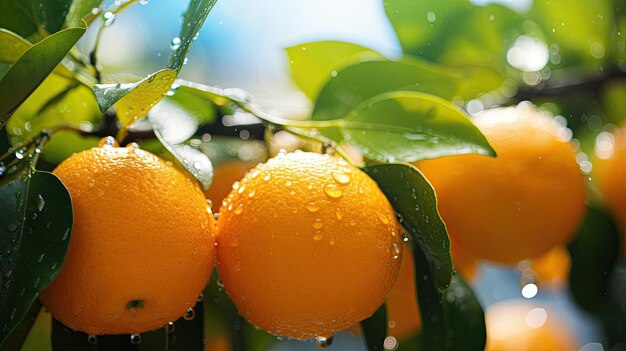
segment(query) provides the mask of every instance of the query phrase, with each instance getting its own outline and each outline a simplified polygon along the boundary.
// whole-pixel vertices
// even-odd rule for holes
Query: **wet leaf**
[[[411,235],[414,254],[415,276],[416,286],[422,319],[423,331],[419,339],[425,350],[483,350],[486,339],[484,316],[483,310],[469,287],[460,276],[452,273],[449,241],[445,226],[437,210],[437,201],[432,187],[416,167],[406,164],[382,164],[365,167],[364,171],[375,180],[398,214],[401,223]]]
[[[20,322],[2,344],[0,349],[7,350],[21,350],[42,308],[41,304],[37,299],[31,306],[21,322]]]
[[[541,24],[548,34],[551,43],[555,43],[560,58],[559,67],[567,67],[588,65],[591,72],[592,63],[601,62],[607,59],[611,50],[610,33],[614,25],[613,2],[605,0],[572,2],[565,0],[534,0],[528,15]]]
[[[2,43],[2,48],[3,48],[0,52],[0,62],[3,62],[11,64],[17,60],[22,54],[32,46],[28,41],[17,34],[3,28],[0,28],[0,43]]]
[[[610,275],[614,268],[618,259],[620,246],[618,230],[611,217],[604,212],[588,206],[587,213],[574,238],[568,246],[571,258],[571,267],[569,277],[570,292],[578,305],[588,312],[596,313],[600,312],[608,299],[607,294],[609,290]]]
[[[211,184],[213,176],[213,167],[208,157],[201,151],[185,143],[196,132],[201,121],[196,114],[191,114],[180,105],[169,99],[161,101],[149,114],[148,118],[152,126],[157,137],[165,147],[179,162],[179,163],[201,183],[206,190]]]
[[[336,77],[329,81],[322,89],[316,101],[312,117],[316,120],[325,120],[345,117],[351,111],[362,102],[379,94],[401,89],[406,90],[420,91],[439,96],[445,99],[450,99],[454,96],[462,76],[439,69],[434,65],[428,64],[419,64],[415,62],[371,61],[350,66],[338,72]]]
[[[337,41],[318,41],[296,45],[285,49],[290,60],[290,64],[291,76],[294,82],[310,99],[315,99],[318,95],[320,90],[324,84],[338,74],[341,69],[355,63],[373,60],[383,59],[382,55],[371,49],[358,45],[350,43]]]
[[[368,350],[369,351],[383,350],[383,345],[386,337],[387,325],[387,313],[384,303],[372,316],[364,320],[360,323]]]
[[[4,76],[0,82],[0,129],[4,126],[9,118],[14,112],[46,78],[74,45],[78,41],[85,31],[85,27],[76,27],[63,30],[44,39],[34,45],[30,48],[15,62]]]
[[[98,12],[94,14],[92,10],[98,8],[102,4],[103,0],[74,0],[71,5],[66,20],[66,26],[70,27],[80,25],[81,20],[85,20],[88,24],[92,22],[97,16]]]
[[[74,81],[67,79],[55,74],[50,74],[42,83],[15,112],[7,124],[7,128],[13,139],[25,140],[37,135],[43,130],[66,124],[77,128],[94,129],[102,122],[103,118],[94,95],[90,89],[83,85],[79,85]]]
[[[437,209],[437,202],[434,190],[418,169],[408,164],[381,164],[364,167],[363,169],[366,173],[377,182],[380,188],[389,200],[401,219],[401,223],[412,235],[429,269],[429,282],[436,291],[441,291],[448,286],[452,272],[452,263],[450,253],[450,244],[445,225],[440,216]]]
[[[170,88],[176,78],[176,72],[170,69],[164,69],[149,75],[140,81],[133,83],[103,84],[96,84],[93,89],[101,111],[105,113],[111,106],[116,105],[117,116],[122,125],[122,130],[124,130],[137,121],[147,115],[148,111],[159,102]]]
[[[396,92],[379,95],[361,104],[342,119],[330,121],[336,127],[328,128],[318,128],[320,135],[337,143],[345,140],[370,159],[382,162],[392,162],[397,161],[410,162],[449,155],[473,153],[495,156],[495,152],[484,137],[461,110],[444,100],[431,95],[415,92]]]
[[[0,341],[4,340],[23,318],[38,295],[52,280],[58,273],[62,265],[69,242],[73,218],[70,196],[63,184],[57,177],[50,173],[30,170],[27,176],[14,179],[0,188],[0,213],[4,213],[0,220],[0,244],[2,275],[2,284],[0,288]]]
[[[180,71],[184,63],[184,60],[190,48],[192,43],[202,26],[209,13],[215,4],[217,0],[191,0],[185,13],[180,34],[177,41],[172,43],[171,47],[175,48],[169,59],[168,67],[180,73]]]

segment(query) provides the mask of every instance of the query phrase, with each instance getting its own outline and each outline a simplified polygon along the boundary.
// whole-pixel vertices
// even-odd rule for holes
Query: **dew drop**
[[[333,341],[333,339],[332,337],[326,338],[328,337],[319,336],[315,338],[314,343],[317,348],[322,349],[326,349],[330,347]]]
[[[20,149],[15,152],[15,157],[20,160],[24,158],[25,156],[25,151],[22,149]]]
[[[166,333],[169,334],[173,333],[175,329],[175,323],[173,322],[168,322],[165,326],[164,328]]]
[[[320,231],[316,231],[313,235],[313,239],[316,241],[318,241],[322,240],[323,236],[323,233]]]
[[[394,250],[393,255],[393,259],[398,259],[401,251],[400,247],[396,242],[392,243],[393,249]]]
[[[313,201],[311,201],[305,205],[305,208],[310,212],[316,212],[320,210],[320,205]]]
[[[248,197],[250,197],[250,198],[254,197],[256,192],[255,189],[253,189],[248,193]]]
[[[336,213],[336,217],[339,221],[340,220],[343,218],[344,214],[343,210],[340,208],[336,208],[335,215]]]
[[[100,140],[98,144],[99,147],[109,148],[110,147],[118,147],[119,145],[117,141],[114,137],[110,136],[108,136],[101,139]]]
[[[243,211],[243,204],[239,204],[234,210],[234,214],[241,214]]]
[[[103,16],[103,22],[105,27],[107,27],[111,26],[114,22],[116,18],[116,16],[113,12],[107,11],[109,12],[105,12]]]
[[[95,335],[89,335],[87,339],[88,343],[93,345],[97,344],[97,336]]]
[[[263,177],[264,182],[265,181],[269,181],[271,177],[269,173],[267,174]]]
[[[147,5],[149,2],[149,0],[139,0],[139,4],[143,5]]]
[[[188,320],[193,320],[195,317],[195,310],[191,308],[188,308],[183,316],[184,319],[190,321]]]
[[[351,178],[352,177],[348,174],[340,171],[333,171],[331,174],[335,181],[336,181],[341,184],[346,184],[350,182]]]
[[[312,228],[313,227],[315,229],[321,229],[323,226],[323,220],[319,218],[313,222]]]
[[[45,199],[43,198],[41,194],[38,194],[37,208],[40,213],[43,209],[45,205]]]
[[[241,194],[245,191],[245,185],[241,185],[238,190],[238,193]]]
[[[133,334],[130,336],[130,340],[131,344],[136,345],[140,344],[142,341],[141,335],[139,334]]]
[[[174,37],[171,41],[170,45],[170,49],[172,50],[176,50],[180,47],[181,43],[181,39],[178,37]]]
[[[387,215],[380,212],[376,213],[383,224],[387,224],[389,223],[389,219]]]
[[[333,198],[338,198],[342,196],[343,194],[342,190],[335,185],[333,184],[328,184],[324,189],[325,193],[329,196]]]
[[[237,181],[233,183],[232,188],[234,190],[235,190],[239,189],[240,185],[241,184]]]

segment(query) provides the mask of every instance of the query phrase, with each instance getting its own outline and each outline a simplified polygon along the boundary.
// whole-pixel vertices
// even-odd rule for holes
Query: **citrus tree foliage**
[[[109,5],[101,0],[0,0],[0,154],[0,204],[3,283],[0,287],[0,335],[6,346],[18,350],[40,309],[35,301],[38,294],[58,273],[68,246],[72,220],[71,201],[63,184],[48,171],[73,153],[95,146],[100,136],[115,135],[122,142],[142,141],[142,147],[174,161],[208,189],[213,179],[213,162],[228,158],[210,150],[241,156],[237,150],[206,137],[207,133],[234,136],[242,129],[271,144],[273,130],[286,131],[305,140],[313,140],[360,166],[377,182],[394,207],[414,253],[418,294],[424,328],[417,340],[424,350],[482,350],[485,344],[484,314],[470,287],[453,271],[446,228],[437,211],[435,192],[417,168],[404,162],[468,153],[497,156],[487,141],[466,116],[466,110],[473,114],[491,106],[510,104],[530,99],[541,107],[566,117],[585,151],[606,123],[618,123],[626,114],[624,72],[626,68],[625,5],[622,0],[573,1],[561,0],[534,0],[530,8],[520,12],[495,4],[476,6],[465,0],[383,0],[383,8],[403,50],[402,57],[389,58],[369,47],[333,40],[304,43],[287,48],[293,81],[313,103],[310,119],[300,120],[285,119],[260,110],[245,91],[234,88],[224,89],[178,78],[184,59],[216,0],[190,0],[177,37],[167,39],[172,51],[166,67],[134,81],[110,81],[100,74],[97,49],[100,34],[136,0],[118,0]],[[194,321],[177,321],[176,327],[132,337],[140,346],[132,345],[128,336],[106,336],[98,338],[98,349],[202,349],[202,339],[219,330],[228,335],[235,350],[266,349],[273,339],[245,322],[213,279],[196,307]],[[614,251],[594,269],[586,269],[582,247],[593,247],[594,257],[601,257],[610,247],[599,245],[589,233],[593,226],[583,225],[570,249],[573,253],[572,286],[582,287],[587,278],[599,270],[610,272],[614,264]],[[52,340],[55,349],[95,349],[93,337],[68,330],[54,321]],[[387,325],[383,308],[362,324],[369,350],[380,350]],[[575,295],[587,309],[600,314],[608,303],[601,292]],[[82,53],[75,45],[89,26],[98,31],[95,46]],[[602,221],[604,217],[593,210],[588,221]],[[348,158],[355,150],[363,159]],[[30,240],[45,232],[45,240]]]

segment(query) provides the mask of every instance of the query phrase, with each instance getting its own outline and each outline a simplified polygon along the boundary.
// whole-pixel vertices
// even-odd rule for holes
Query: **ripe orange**
[[[438,195],[440,212],[454,241],[464,252],[477,258],[508,264],[513,264],[523,259],[537,257],[559,244],[565,243],[572,237],[585,211],[585,189],[584,180],[567,139],[566,129],[528,103],[523,103],[516,107],[500,108],[487,111],[474,119],[474,123],[484,134],[498,154],[497,158],[475,155],[457,155],[419,162],[418,166],[432,183]]]
[[[531,302],[516,300],[510,300],[497,303],[488,307],[486,312],[487,342],[485,351],[520,351],[531,350],[535,351],[578,350],[579,345],[573,332],[561,318],[553,311],[543,306]]]
[[[218,212],[222,202],[232,189],[232,184],[244,177],[247,172],[252,168],[257,165],[257,162],[233,161],[228,161],[215,166],[214,173],[213,182],[210,187],[205,193],[206,198],[211,200],[212,206],[212,211],[216,213]]]
[[[393,336],[401,340],[409,337],[415,334],[421,330],[421,318],[417,295],[415,279],[415,271],[412,251],[405,247],[400,267],[400,272],[397,280],[393,286],[386,301],[388,321],[388,335]],[[470,280],[475,279],[477,272],[476,261],[469,258],[459,253],[452,244],[452,254],[455,267],[458,271],[465,279]]]
[[[552,249],[545,254],[533,260],[531,264],[531,269],[534,273],[539,283],[548,287],[559,288],[563,286],[567,280],[570,269],[571,263],[569,252],[564,246],[560,245]]]
[[[614,129],[611,133],[605,132],[601,133],[596,139],[595,152],[595,157],[593,161],[593,176],[604,201],[622,230],[622,252],[626,254],[626,240],[624,240],[626,233],[626,127],[622,127]]]
[[[347,328],[372,315],[383,302],[397,276],[402,249],[399,226],[391,206],[375,182],[363,172],[339,159],[313,153],[296,152],[288,154],[281,154],[249,172],[241,182],[236,183],[220,211],[217,227],[217,268],[226,290],[241,314],[253,324],[273,334],[301,339],[332,336],[335,332]]]
[[[421,328],[421,317],[418,303],[416,295],[415,272],[413,257],[411,249],[405,248],[401,262],[399,275],[389,294],[386,302],[388,325],[388,329],[387,334],[401,340],[406,338],[418,332]]]
[[[90,334],[128,334],[139,333],[158,328],[180,317],[193,305],[209,279],[213,264],[214,236],[214,219],[208,210],[205,198],[198,184],[165,161],[150,153],[134,147],[121,148],[104,144],[71,156],[53,171],[63,182],[70,192],[74,211],[74,222],[70,244],[61,272],[41,296],[41,301],[54,317],[70,328]]]

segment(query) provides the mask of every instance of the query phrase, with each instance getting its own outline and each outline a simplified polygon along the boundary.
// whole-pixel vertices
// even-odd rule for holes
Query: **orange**
[[[42,303],[54,317],[70,328],[90,334],[135,334],[158,328],[181,317],[187,309],[192,307],[208,281],[212,270],[214,245],[214,221],[199,185],[167,162],[148,152],[131,146],[126,148],[113,147],[108,138],[101,146],[75,154],[63,162],[53,171],[70,191],[74,212],[74,223],[69,247],[61,272],[41,296]]]
[[[593,161],[593,176],[599,190],[607,207],[613,215],[617,223],[622,229],[622,252],[626,252],[626,241],[623,236],[626,235],[626,217],[626,127],[622,126],[612,131],[611,133],[605,132],[600,133],[596,139],[595,150],[595,157]]]
[[[388,321],[388,335],[393,336],[400,340],[405,339],[417,333],[421,330],[421,318],[417,295],[415,279],[415,272],[413,256],[413,252],[409,249],[405,247],[403,256],[401,261],[400,272],[397,280],[391,290],[386,301]],[[452,254],[455,267],[462,276],[466,279],[471,280],[476,278],[477,272],[476,261],[460,254],[452,245]]]
[[[214,172],[213,182],[210,187],[205,193],[206,198],[211,200],[212,208],[212,212],[218,212],[222,201],[229,193],[232,189],[232,184],[236,181],[240,180],[250,169],[257,165],[257,162],[231,161],[227,161],[215,167]]]
[[[241,314],[254,325],[273,334],[302,340],[320,337],[328,338],[338,331],[347,328],[372,315],[383,302],[397,277],[402,250],[400,230],[392,207],[375,182],[360,170],[339,159],[324,155],[296,151],[288,154],[283,153],[250,171],[243,180],[234,184],[233,189],[220,211],[217,227],[217,268],[225,288]]]
[[[477,258],[508,264],[513,264],[523,259],[537,257],[559,244],[569,241],[580,222],[585,211],[585,188],[584,179],[568,141],[569,135],[566,128],[558,124],[549,116],[536,110],[529,103],[522,103],[516,107],[500,108],[489,110],[475,118],[474,122],[498,154],[497,158],[478,155],[459,155],[424,161],[417,164],[434,186],[439,200],[439,209],[452,238],[462,251]]]
[[[500,302],[489,306],[486,311],[487,342],[485,351],[563,351],[578,350],[579,344],[572,330],[567,327],[567,323],[555,312],[544,306],[530,302],[518,300],[509,300]]]
[[[416,294],[415,274],[415,270],[412,251],[405,247],[401,263],[399,275],[389,294],[386,302],[388,325],[388,329],[387,334],[401,340],[407,338],[421,330],[421,316]]]
[[[559,288],[563,286],[567,280],[571,264],[570,256],[568,250],[563,246],[557,246],[549,251],[545,254],[533,260],[531,264],[531,269],[540,284],[550,287]]]

